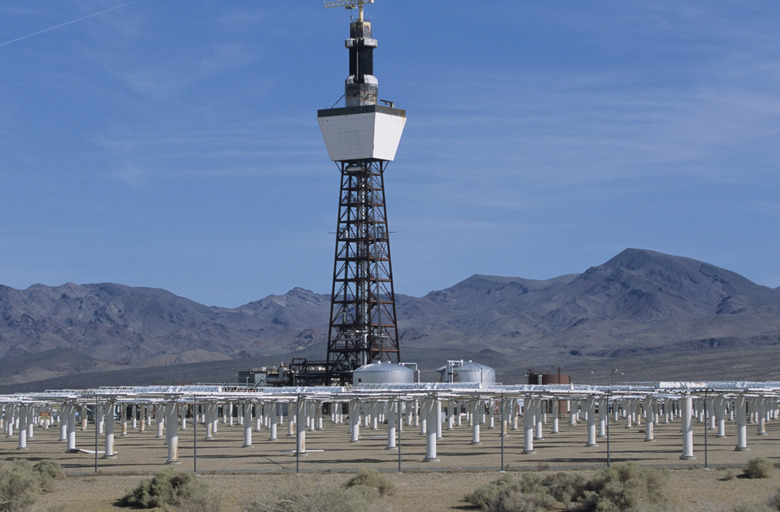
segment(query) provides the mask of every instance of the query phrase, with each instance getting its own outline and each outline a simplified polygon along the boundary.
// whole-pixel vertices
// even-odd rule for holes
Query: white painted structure
[[[323,138],[327,148],[330,160],[338,162],[373,159],[378,160],[393,161],[402,135],[406,120],[405,111],[378,105],[365,105],[363,106],[338,108],[318,111],[318,121]]]
[[[447,424],[454,424],[453,413],[461,424],[462,413],[471,427],[473,444],[480,443],[480,426],[499,413],[502,435],[506,435],[509,423],[517,422],[522,406],[523,426],[523,453],[534,453],[534,439],[540,439],[546,411],[553,411],[553,433],[558,429],[558,418],[568,403],[570,417],[576,417],[581,409],[588,426],[586,446],[596,446],[597,422],[606,419],[610,405],[617,417],[621,408],[628,424],[644,422],[646,441],[653,441],[653,426],[662,414],[667,422],[679,414],[681,422],[681,460],[694,460],[693,419],[699,419],[710,429],[712,417],[719,434],[726,434],[721,424],[733,413],[736,426],[736,450],[748,450],[747,424],[750,415],[758,426],[757,436],[766,432],[766,422],[778,419],[779,382],[657,382],[614,386],[543,385],[502,385],[478,383],[411,383],[367,384],[355,388],[339,387],[256,388],[245,386],[156,386],[103,388],[88,390],[61,390],[0,396],[0,423],[7,437],[18,435],[18,449],[25,450],[34,440],[34,427],[48,427],[49,414],[60,422],[60,440],[69,452],[77,451],[75,431],[78,419],[85,426],[89,411],[95,412],[96,430],[102,416],[105,453],[107,457],[119,456],[114,447],[114,424],[117,412],[124,425],[128,409],[140,420],[140,429],[154,418],[164,428],[169,464],[178,462],[178,429],[190,412],[206,423],[206,439],[215,439],[220,412],[229,412],[233,403],[245,432],[244,446],[252,446],[252,411],[269,430],[269,441],[276,441],[277,424],[282,424],[287,412],[289,433],[297,437],[296,452],[306,454],[306,430],[322,429],[322,406],[327,403],[332,410],[331,418],[340,423],[341,409],[349,408],[349,442],[359,442],[361,423],[376,430],[380,422],[387,422],[387,449],[398,449],[399,425],[419,423],[426,440],[426,461],[438,461],[438,441],[443,435],[442,403],[447,407]],[[46,412],[46,421],[40,422],[41,412]]]

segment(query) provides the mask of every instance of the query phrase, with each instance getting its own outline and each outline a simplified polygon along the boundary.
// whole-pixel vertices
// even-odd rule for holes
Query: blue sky
[[[418,296],[447,287],[475,273],[545,279],[597,266],[629,246],[699,259],[737,272],[762,285],[780,287],[780,1],[563,1],[423,2],[379,0],[365,9],[379,43],[374,59],[381,95],[407,110],[407,125],[399,150],[385,177],[396,292]],[[331,107],[340,98],[347,73],[346,39],[350,11],[323,8],[320,1],[279,2],[264,0],[50,0],[20,1],[0,0],[0,283],[16,288],[45,284],[112,282],[164,288],[207,305],[232,307],[298,286],[324,293],[330,292],[339,180],[316,125],[316,109]]]

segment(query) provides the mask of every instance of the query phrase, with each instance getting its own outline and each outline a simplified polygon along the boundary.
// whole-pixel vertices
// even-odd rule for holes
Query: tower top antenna
[[[364,17],[364,5],[374,3],[374,0],[336,0],[332,1],[324,1],[324,8],[343,7],[350,10],[357,8],[358,10],[358,21],[363,21]]]

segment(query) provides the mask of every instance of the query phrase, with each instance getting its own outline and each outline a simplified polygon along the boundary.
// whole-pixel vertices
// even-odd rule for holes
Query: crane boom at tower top
[[[363,22],[364,14],[364,5],[374,3],[374,0],[336,0],[332,1],[324,1],[324,8],[343,7],[350,10],[357,8],[359,12],[358,15],[358,20]]]

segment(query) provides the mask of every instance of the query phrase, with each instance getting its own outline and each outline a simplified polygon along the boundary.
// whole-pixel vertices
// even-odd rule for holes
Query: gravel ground
[[[728,511],[737,505],[765,503],[780,487],[778,479],[750,480],[738,478],[726,479],[728,470],[708,470],[698,469],[672,469],[669,487],[670,510],[703,512]],[[392,498],[393,510],[401,511],[434,512],[473,509],[462,499],[466,493],[497,478],[499,474],[491,472],[423,472],[419,473],[389,473],[385,476],[395,484],[396,491]],[[310,493],[319,489],[342,485],[351,475],[334,473],[315,473],[311,474],[206,474],[201,476],[211,490],[220,493],[222,500],[222,512],[240,512],[247,503],[255,499],[291,490],[300,493]],[[141,478],[137,475],[100,475],[93,476],[71,476],[60,482],[56,491],[39,497],[35,511],[69,511],[94,512],[126,509],[114,506],[115,500],[137,485]],[[588,473],[592,470],[581,470]]]

